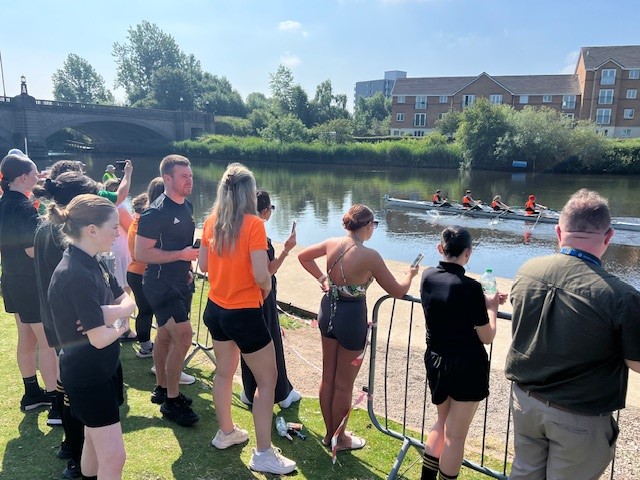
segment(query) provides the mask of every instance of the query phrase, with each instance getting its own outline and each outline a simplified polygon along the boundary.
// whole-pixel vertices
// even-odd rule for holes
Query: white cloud
[[[576,50],[571,52],[565,56],[565,66],[562,68],[561,73],[566,74],[574,74],[576,66],[579,56],[580,51]]]
[[[284,31],[297,31],[302,29],[302,25],[300,22],[292,20],[287,20],[279,23],[278,28],[279,30]]]
[[[300,64],[301,62],[300,58],[294,54],[293,54],[288,51],[286,51],[280,58],[280,63],[285,66],[289,68],[294,68]]]

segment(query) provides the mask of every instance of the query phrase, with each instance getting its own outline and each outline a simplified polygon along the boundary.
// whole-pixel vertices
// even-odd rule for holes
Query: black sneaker
[[[83,478],[81,471],[80,465],[73,460],[69,460],[67,466],[62,473],[62,477],[65,479],[79,479]]]
[[[52,406],[52,398],[45,391],[41,389],[39,394],[33,395],[34,396],[24,394],[20,403],[20,407],[22,411],[28,411],[44,406]]]
[[[47,423],[48,426],[62,426],[62,413],[58,407],[55,401],[54,401],[50,410],[48,414]]]
[[[165,402],[167,394],[167,390],[163,388],[156,385],[151,395],[151,402],[155,404],[161,405]],[[191,406],[193,402],[192,398],[189,397],[179,392],[179,396],[186,405]]]
[[[174,401],[168,401],[168,399],[161,405],[160,410],[164,417],[182,426],[189,427],[199,421],[199,417],[181,397],[177,397]]]
[[[72,447],[68,445],[65,441],[62,441],[59,449],[57,453],[56,454],[57,458],[61,459],[65,459],[70,460],[73,456],[73,452]]]

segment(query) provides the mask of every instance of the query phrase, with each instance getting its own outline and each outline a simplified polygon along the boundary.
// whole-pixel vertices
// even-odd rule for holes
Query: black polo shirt
[[[427,347],[443,356],[454,355],[467,358],[477,352],[482,353],[479,349],[485,350],[475,330],[475,326],[482,326],[489,323],[484,294],[480,283],[465,275],[465,268],[455,263],[441,262],[436,268],[426,269],[423,273],[421,283],[421,300],[426,320],[427,332]]]
[[[47,298],[48,290],[53,273],[62,258],[65,247],[60,227],[45,220],[36,231],[34,240],[35,254],[34,258],[36,278],[40,303],[40,316],[45,329],[45,333],[50,347],[58,347],[59,345],[53,322],[53,318],[50,305]]]
[[[193,217],[193,206],[186,198],[183,204],[178,204],[162,193],[140,217],[138,227],[137,235],[150,239],[156,240],[155,247],[165,251],[177,251],[192,245],[195,231],[195,223]],[[152,281],[158,279],[175,284],[188,284],[188,274],[191,264],[187,261],[176,261],[162,264],[148,264],[145,274],[145,281]]]
[[[64,252],[62,259],[54,271],[48,291],[48,296],[55,328],[62,350],[60,357],[61,380],[64,385],[79,387],[101,383],[115,375],[119,361],[120,345],[117,341],[102,349],[97,349],[90,344],[87,336],[77,330],[77,319],[85,332],[105,324],[101,305],[111,305],[115,298],[120,297],[124,292],[115,279],[107,270],[101,267],[96,258],[71,244]]]
[[[24,194],[14,191],[5,191],[0,201],[0,251],[3,275],[22,275],[35,276],[34,260],[25,253],[25,249],[34,246],[34,236],[38,223],[38,214],[32,203]]]

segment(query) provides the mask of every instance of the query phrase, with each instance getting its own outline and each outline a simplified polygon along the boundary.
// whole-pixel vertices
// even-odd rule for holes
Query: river
[[[523,262],[532,257],[552,253],[556,247],[553,225],[538,224],[533,228],[528,244],[524,242],[525,227],[522,222],[508,221],[491,222],[487,220],[387,209],[383,200],[385,194],[401,198],[430,199],[437,187],[450,199],[459,201],[467,188],[472,190],[474,198],[489,201],[497,193],[509,205],[522,206],[529,194],[535,193],[538,201],[552,209],[560,210],[570,195],[582,187],[596,190],[609,199],[612,214],[632,222],[640,222],[640,202],[635,198],[640,176],[574,175],[532,174],[500,172],[481,172],[461,173],[454,170],[304,165],[289,164],[247,163],[255,175],[259,187],[268,191],[276,208],[266,229],[273,241],[283,241],[289,234],[293,220],[297,221],[297,239],[299,245],[309,245],[329,237],[343,234],[340,218],[352,203],[364,203],[372,208],[380,224],[368,245],[376,249],[386,258],[410,263],[420,251],[425,254],[422,265],[434,265],[440,260],[436,248],[440,233],[445,225],[459,224],[470,229],[476,244],[468,269],[477,273],[490,266],[498,276],[512,278]],[[640,290],[640,235],[636,232],[617,231],[604,258],[605,267]],[[194,185],[192,199],[197,224],[201,225],[215,198],[216,185],[226,166],[226,162],[215,162],[205,159],[197,159],[193,161]],[[134,158],[132,196],[144,191],[149,180],[158,174],[159,158]],[[99,180],[107,163],[115,163],[115,158],[84,156],[78,158],[87,163],[87,174]]]

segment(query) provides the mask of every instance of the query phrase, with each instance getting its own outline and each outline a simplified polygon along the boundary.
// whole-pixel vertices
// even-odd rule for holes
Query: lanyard
[[[567,255],[576,257],[587,262],[600,266],[602,263],[600,259],[593,255],[587,252],[569,247],[562,247],[559,252],[559,253]]]

